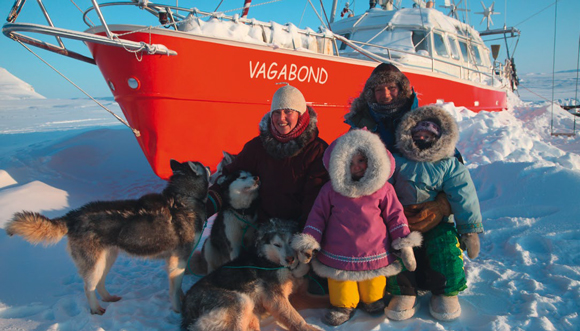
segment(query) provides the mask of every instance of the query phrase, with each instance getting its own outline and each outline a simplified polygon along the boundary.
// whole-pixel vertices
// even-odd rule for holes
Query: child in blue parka
[[[438,320],[451,320],[460,316],[461,310],[457,295],[467,287],[463,263],[463,247],[471,258],[476,258],[479,252],[479,242],[478,233],[483,232],[482,219],[476,190],[468,170],[454,155],[459,135],[457,124],[450,114],[439,106],[430,105],[417,108],[405,115],[401,120],[396,132],[397,148],[400,154],[394,153],[396,169],[391,180],[402,206],[421,203],[435,199],[438,193],[444,192],[451,206],[452,215],[424,234],[423,245],[414,249],[417,262],[416,271],[404,271],[396,276],[388,279],[387,289],[393,296],[385,310],[387,317],[394,320],[403,320],[412,317],[416,309],[417,290],[426,290],[431,291],[430,314]]]

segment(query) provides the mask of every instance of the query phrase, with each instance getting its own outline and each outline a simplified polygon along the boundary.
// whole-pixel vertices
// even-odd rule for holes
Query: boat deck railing
[[[117,6],[135,6],[154,15],[160,23],[159,27],[172,28],[178,31],[184,32],[183,26],[194,20],[214,20],[254,26],[273,31],[273,24],[243,17],[237,15],[229,16],[221,12],[206,12],[193,8],[185,8],[176,6],[154,3],[142,0],[134,0],[127,2],[113,2],[100,4],[95,0],[91,0],[93,6],[83,12],[83,20],[88,27],[96,26],[87,18],[90,12],[95,11],[105,32],[105,36],[59,28],[54,26],[48,13],[41,1],[37,1],[47,21],[47,25],[43,25],[28,23],[17,23],[16,20],[26,0],[16,0],[4,26],[1,31],[9,38],[82,61],[94,64],[94,59],[70,50],[65,47],[62,38],[126,48],[128,51],[152,54],[177,55],[177,52],[159,44],[151,44],[127,40],[111,32],[101,9],[106,7]],[[423,69],[477,82],[494,85],[503,76],[508,65],[497,65],[492,68],[482,68],[435,57],[431,55],[424,55],[414,52],[390,48],[385,46],[351,40],[325,29],[320,32],[315,32],[310,29],[291,28],[289,24],[281,26],[288,34],[299,34],[303,38],[291,38],[291,45],[276,45],[302,51],[314,50],[314,52],[333,56],[341,56],[337,41],[344,43],[362,56],[374,61],[391,63],[404,67]],[[57,44],[53,44],[28,36],[22,33],[37,33],[56,37]],[[314,48],[307,45],[299,39],[317,43]],[[272,40],[266,40],[265,33],[261,41],[265,44],[273,43]],[[381,51],[373,53],[367,49],[371,47]],[[421,59],[415,62],[411,59]]]

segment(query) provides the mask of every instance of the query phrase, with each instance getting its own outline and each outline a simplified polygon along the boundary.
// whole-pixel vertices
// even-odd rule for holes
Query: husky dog
[[[181,286],[185,267],[194,242],[199,241],[206,216],[205,205],[207,197],[209,170],[198,162],[188,162],[180,163],[172,159],[170,163],[173,174],[162,193],[146,195],[137,200],[101,201],[89,203],[58,218],[50,219],[38,213],[24,211],[16,213],[5,229],[8,235],[19,235],[34,245],[44,241],[46,245],[57,243],[63,236],[68,235],[68,250],[84,282],[84,287],[91,313],[100,315],[106,312],[98,302],[95,289],[104,302],[115,302],[122,298],[111,294],[105,289],[105,278],[117,257],[119,249],[135,256],[147,258],[160,258],[166,260],[169,279],[169,293],[174,311],[179,312],[183,293]]]
[[[280,323],[290,330],[312,331],[322,329],[308,324],[289,302],[289,296],[293,291],[296,282],[308,272],[309,266],[299,262],[291,245],[292,236],[298,231],[298,227],[294,222],[277,219],[272,219],[259,227],[255,244],[252,248],[198,281],[188,290],[183,302],[182,317],[182,328],[191,331],[201,330],[224,331],[260,330],[259,316],[268,312]]]
[[[218,184],[223,188],[223,205],[222,209],[218,214],[215,219],[209,236],[204,243],[201,254],[201,261],[194,261],[198,266],[199,273],[205,274],[230,261],[237,257],[242,249],[250,244],[254,236],[255,223],[257,218],[256,209],[258,201],[258,194],[260,182],[258,177],[253,175],[248,172],[239,170],[218,179]]]
[[[222,150],[223,157],[221,161],[219,163],[216,168],[216,172],[212,173],[209,180],[210,185],[213,185],[216,181],[221,175],[223,170],[223,167],[233,162],[233,161],[237,155],[228,153],[229,152],[223,151]]]

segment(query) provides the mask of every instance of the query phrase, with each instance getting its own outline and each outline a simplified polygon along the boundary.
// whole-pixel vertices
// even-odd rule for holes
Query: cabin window
[[[416,30],[418,31],[412,31],[412,40],[413,44],[415,47],[415,52],[419,53],[421,50],[429,52],[428,42],[427,35],[426,31]]]
[[[449,38],[449,42],[451,53],[451,57],[456,60],[460,60],[460,51],[457,44],[457,40],[455,38],[451,37]]]
[[[478,65],[484,65],[483,61],[479,48],[476,46],[473,47],[473,51],[475,58],[477,66]]]
[[[345,50],[347,48],[347,44],[343,42],[342,41],[339,49],[340,50]],[[346,39],[350,39],[351,34],[349,33],[347,33],[342,36],[346,38]]]
[[[449,55],[446,47],[445,44],[443,35],[439,33],[434,33],[433,37],[434,43],[434,47],[436,54],[442,57],[449,57]]]
[[[469,51],[467,43],[463,41],[459,41],[460,48],[464,61],[468,62],[473,63],[472,57],[469,55]]]

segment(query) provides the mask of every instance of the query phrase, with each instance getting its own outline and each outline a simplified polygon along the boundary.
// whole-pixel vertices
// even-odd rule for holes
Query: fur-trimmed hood
[[[271,118],[271,113],[266,113],[260,122],[259,126],[260,134],[260,138],[264,147],[268,154],[275,158],[280,159],[294,156],[300,152],[302,148],[318,136],[317,119],[317,115],[313,108],[308,106],[308,110],[310,117],[310,122],[304,132],[296,138],[286,143],[282,143],[274,138],[269,129]]]
[[[405,157],[411,160],[421,162],[434,162],[445,158],[452,157],[455,153],[455,149],[459,136],[459,131],[455,120],[448,112],[441,107],[436,105],[429,105],[414,109],[404,116],[396,130],[397,148]],[[426,120],[433,121],[441,127],[441,137],[429,148],[422,150],[417,147],[413,141],[411,131],[419,122]]]
[[[395,167],[395,161],[378,136],[366,130],[360,129],[356,129],[348,132],[334,141],[326,150],[323,159],[324,164],[328,171],[330,176],[333,189],[337,192],[348,197],[355,198],[372,194],[384,186],[386,182],[393,174]],[[358,151],[364,153],[368,160],[368,166],[364,176],[358,181],[352,180],[350,169],[350,164],[353,157]]]
[[[347,121],[357,115],[362,113],[372,104],[376,103],[374,92],[375,87],[389,83],[395,82],[399,88],[399,95],[395,103],[400,104],[400,109],[408,109],[414,98],[414,93],[409,80],[398,68],[390,64],[383,63],[377,66],[373,71],[365,83],[363,90],[358,97],[354,99],[351,105],[350,110],[344,117]]]

